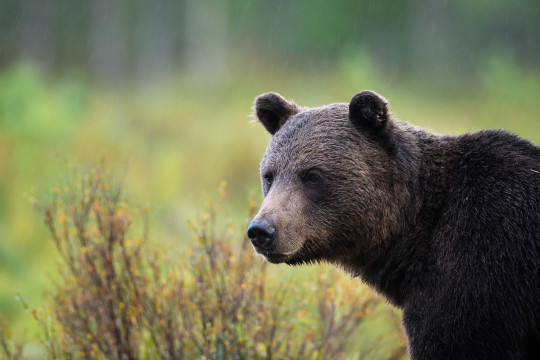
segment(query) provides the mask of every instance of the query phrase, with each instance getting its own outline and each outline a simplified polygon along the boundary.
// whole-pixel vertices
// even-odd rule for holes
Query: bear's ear
[[[384,129],[389,117],[388,103],[386,99],[373,91],[367,90],[357,93],[351,100],[349,106],[349,118],[353,125],[359,130],[367,131],[375,135],[380,133]]]
[[[273,135],[285,124],[289,117],[299,112],[298,106],[293,102],[288,101],[280,95],[276,93],[269,92],[261,95],[256,98],[254,107],[256,115],[259,120],[269,133]]]

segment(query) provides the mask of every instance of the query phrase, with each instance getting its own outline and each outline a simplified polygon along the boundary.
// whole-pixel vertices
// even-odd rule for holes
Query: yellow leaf
[[[58,212],[58,220],[60,224],[63,224],[64,223],[66,218],[64,212],[60,210]]]

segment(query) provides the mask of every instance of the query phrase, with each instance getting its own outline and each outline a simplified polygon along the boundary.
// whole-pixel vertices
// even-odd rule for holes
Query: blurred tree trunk
[[[58,14],[57,10],[57,0],[27,0],[22,3],[22,8],[20,22],[20,55],[23,60],[34,62],[48,68],[52,68],[56,59],[58,35],[55,33]]]
[[[129,67],[128,58],[127,33],[127,0],[92,0],[92,15],[90,33],[90,44],[91,48],[90,65],[96,80],[112,83],[119,80],[123,80],[127,76]]]
[[[216,81],[222,79],[225,75],[225,68],[227,60],[227,13],[226,2],[221,0],[186,0],[184,4],[185,44],[183,51],[185,65],[190,73],[200,79],[204,79],[210,81]]]
[[[136,57],[136,71],[138,79],[144,82],[156,78],[162,78],[174,72],[176,63],[176,55],[178,36],[178,30],[175,21],[178,11],[178,0],[141,0],[139,4],[139,22],[137,36],[138,43]]]

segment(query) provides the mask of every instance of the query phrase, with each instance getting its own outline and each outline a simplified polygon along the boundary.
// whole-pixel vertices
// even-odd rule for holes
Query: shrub
[[[5,357],[9,360],[20,360],[24,359],[23,350],[23,344],[19,342],[17,343],[10,341],[11,335],[10,331],[7,328],[7,322],[0,319],[0,350],[1,348],[0,354],[3,353]]]
[[[282,281],[273,281],[266,275],[266,263],[254,257],[249,242],[245,237],[238,239],[232,226],[218,233],[215,219],[219,203],[225,194],[225,186],[220,187],[218,202],[206,204],[206,210],[199,224],[189,224],[195,235],[182,256],[173,258],[170,250],[148,241],[148,210],[133,207],[124,195],[121,184],[111,180],[100,166],[75,176],[68,186],[54,190],[49,200],[37,205],[64,265],[60,267],[60,280],[54,283],[48,295],[53,316],[51,321],[42,321],[44,315],[32,310],[33,316],[40,322],[48,359],[298,359],[343,359],[352,334],[378,301],[363,287],[338,286],[344,280],[334,272],[321,270],[316,288],[307,289]],[[4,333],[1,344],[9,359],[23,358],[21,347],[10,346]],[[252,214],[256,205],[252,202],[249,208]],[[304,301],[311,293],[313,301]]]

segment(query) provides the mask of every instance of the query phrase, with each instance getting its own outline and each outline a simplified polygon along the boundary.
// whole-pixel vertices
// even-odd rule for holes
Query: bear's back
[[[450,271],[468,275],[466,281],[470,281],[477,286],[480,278],[488,279],[485,285],[493,286],[492,291],[503,301],[514,298],[515,292],[529,291],[530,306],[538,308],[533,297],[540,297],[540,148],[530,142],[512,134],[499,130],[487,130],[476,133],[462,135],[454,138],[452,148],[448,156],[448,200],[436,244],[439,246],[440,262],[447,265]]]

